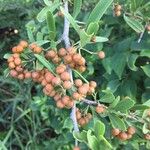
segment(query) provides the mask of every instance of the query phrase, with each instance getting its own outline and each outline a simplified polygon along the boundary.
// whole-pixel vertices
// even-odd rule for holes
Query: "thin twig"
[[[71,46],[69,38],[69,26],[70,24],[66,17],[64,17],[64,29],[62,37],[63,42],[64,41],[66,49],[67,48],[69,48]],[[76,103],[74,103],[74,107],[73,105],[71,112],[70,117],[71,118],[73,122],[74,130],[75,132],[79,132],[78,123],[77,124],[76,113]],[[67,14],[68,12],[68,1],[66,0],[64,3],[64,9]],[[72,72],[71,68],[68,66],[68,71],[71,77],[71,81],[73,84],[73,79]],[[75,139],[75,143],[76,147],[78,145],[78,141],[76,140]]]

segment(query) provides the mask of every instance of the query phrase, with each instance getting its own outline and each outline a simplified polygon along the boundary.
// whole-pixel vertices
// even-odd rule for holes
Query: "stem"
[[[67,48],[69,48],[71,46],[69,38],[69,24],[70,26],[69,22],[65,16],[64,18],[64,29],[62,37],[63,42],[64,41],[66,49]],[[74,103],[74,107],[73,105],[71,112],[70,117],[71,118],[73,122],[74,130],[75,132],[79,132],[78,123],[77,124],[76,113],[76,103]],[[68,12],[68,1],[66,0],[64,3],[64,9],[67,14]],[[71,77],[71,81],[73,84],[73,77],[71,68],[68,66],[68,71]],[[76,140],[75,139],[75,143],[76,147],[78,145],[78,141]]]

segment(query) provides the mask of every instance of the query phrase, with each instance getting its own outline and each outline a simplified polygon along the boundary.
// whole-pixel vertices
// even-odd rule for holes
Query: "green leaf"
[[[150,77],[150,64],[146,65],[141,67],[147,76]]]
[[[54,40],[56,36],[56,31],[55,20],[52,13],[49,11],[47,13],[47,23],[49,31],[49,34],[50,40]]]
[[[144,30],[144,27],[139,21],[132,17],[133,18],[129,17],[126,17],[128,16],[124,15],[124,19],[129,26],[138,33],[144,32],[145,28]]]
[[[4,59],[8,59],[12,54],[6,53],[3,57]]]
[[[67,118],[64,122],[63,128],[66,128],[70,130],[71,131],[73,127],[73,124],[71,119],[69,118]]]
[[[130,99],[131,98],[126,98],[122,100],[116,105],[115,109],[116,111],[125,112],[134,106],[135,103],[134,100]]]
[[[99,21],[106,11],[113,1],[114,0],[100,0],[95,7],[91,13],[87,21],[87,24],[91,24],[90,23],[95,21]]]
[[[91,34],[96,35],[97,32],[99,28],[99,26],[98,22],[91,22],[88,26],[88,27],[86,31],[86,32],[89,36]]]
[[[137,104],[133,106],[132,109],[133,110],[145,110],[150,108],[149,106],[138,104]]]
[[[109,114],[109,118],[112,124],[113,128],[118,128],[125,131],[126,130],[126,126],[123,120],[118,117],[117,115],[112,113],[113,114]]]
[[[88,43],[90,42],[92,35],[88,35],[83,28],[80,32],[80,43],[81,47],[83,47]]]
[[[108,106],[111,108],[113,108],[118,104],[120,100],[120,96],[119,96]]]
[[[50,6],[52,5],[52,2],[48,0],[43,0],[45,4],[45,5]]]
[[[131,54],[128,58],[128,66],[131,70],[136,71],[139,69],[135,66],[135,63],[139,55],[135,54]]]
[[[73,18],[76,18],[80,12],[81,11],[82,1],[83,0],[74,0],[73,14]]]
[[[96,42],[98,43],[103,42],[107,42],[109,39],[105,37],[98,36],[94,37],[96,38],[95,41]]]
[[[140,56],[143,56],[141,57],[145,56],[150,58],[150,50],[143,50],[140,52]]]
[[[27,26],[27,31],[28,37],[31,43],[33,43],[35,41],[32,30],[28,27]]]
[[[115,92],[119,86],[120,85],[120,81],[117,79],[109,81],[107,86],[107,90],[110,90],[111,92]]]
[[[60,8],[62,12],[70,23],[79,35],[80,33],[80,29],[78,25],[75,21],[73,17],[68,13],[65,11],[63,7],[60,7]]]
[[[121,79],[122,74],[126,65],[126,61],[128,54],[129,53],[122,53],[124,52],[121,53],[117,52],[119,53],[115,53],[111,59],[111,66],[116,74],[118,75],[119,79]]]
[[[54,74],[55,74],[53,71],[53,66],[45,59],[46,58],[38,54],[34,54],[34,55],[46,68]]]
[[[82,132],[73,132],[73,134],[74,138],[78,140],[79,142],[83,142],[87,143],[87,131],[83,130]]]
[[[94,133],[99,140],[100,137],[98,136],[102,135],[103,136],[105,132],[105,127],[104,123],[100,122],[102,121],[97,121],[94,126]]]
[[[88,129],[87,136],[88,144],[90,149],[95,150],[99,150],[99,143],[97,139],[94,135],[91,135],[91,132],[93,131],[89,130]]]
[[[101,96],[100,101],[101,102],[108,103],[112,103],[115,99],[114,95],[110,92],[108,91],[103,91],[105,94]]]

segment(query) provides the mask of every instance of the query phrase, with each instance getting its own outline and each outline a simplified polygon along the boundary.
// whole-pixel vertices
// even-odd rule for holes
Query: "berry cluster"
[[[117,17],[121,15],[122,6],[117,4],[117,6],[116,4],[114,10],[115,16],[117,16]]]
[[[76,111],[76,115],[77,121],[80,126],[84,126],[85,125],[90,121],[92,117],[91,113],[84,114],[83,115],[77,107]]]
[[[86,65],[85,67],[86,62],[84,58],[80,55],[82,54],[77,53],[77,52],[76,48],[72,47],[68,48],[67,50],[64,48],[60,48],[58,51],[58,52],[54,50],[49,50],[46,54],[46,58],[52,61],[52,62],[57,64],[61,62],[61,60],[62,60],[64,64],[69,66],[70,68],[78,70],[81,72],[84,72],[86,69]]]
[[[121,140],[123,141],[133,138],[131,137],[135,134],[136,130],[133,126],[129,126],[126,132],[122,131],[120,131],[120,130],[116,128],[112,129],[112,134],[115,138],[116,137]]]
[[[103,105],[97,105],[96,107],[96,111],[98,114],[103,113],[106,111],[106,107]]]

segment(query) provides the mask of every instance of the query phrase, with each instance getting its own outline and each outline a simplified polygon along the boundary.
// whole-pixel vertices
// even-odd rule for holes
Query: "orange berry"
[[[119,10],[120,11],[115,11],[115,16],[119,17],[121,15],[121,11]]]
[[[126,132],[120,132],[118,138],[123,141],[126,140],[127,140],[128,137]]]
[[[54,76],[49,72],[47,72],[44,77],[45,77],[45,79],[49,84],[51,82]]]
[[[61,99],[61,95],[60,94],[56,94],[54,97],[54,100],[57,101]]]
[[[78,92],[74,92],[72,96],[75,100],[79,100],[80,98],[80,94]]]
[[[72,85],[71,81],[64,81],[63,84],[64,89],[71,89]]]
[[[43,88],[43,92],[45,95],[49,95],[50,91],[47,91],[46,88]]]
[[[92,87],[89,87],[88,92],[89,95],[93,94],[95,91],[96,90]]]
[[[56,93],[56,91],[54,90],[52,90],[49,95],[50,97],[54,97]]]
[[[42,86],[46,86],[48,82],[47,83],[46,79],[43,79],[41,83]]]
[[[128,126],[127,133],[132,135],[135,134],[136,130],[135,127],[131,126],[129,128]]]
[[[20,54],[16,53],[14,53],[13,56],[15,58],[19,58]]]
[[[26,79],[31,78],[31,72],[28,72],[28,71],[24,73],[24,75]]]
[[[20,45],[19,44],[16,48],[17,52],[19,52],[19,53],[23,51],[23,47]]]
[[[82,116],[80,112],[78,111],[77,110],[76,115],[77,120],[79,120]]]
[[[61,81],[59,77],[53,77],[52,80],[52,84],[56,86],[56,85],[60,85],[61,83]]]
[[[70,100],[67,105],[67,107],[72,108],[74,104],[74,101]]]
[[[98,55],[100,59],[104,59],[105,57],[105,53],[103,51],[100,51],[99,53],[98,51]]]
[[[35,71],[36,72],[32,72],[32,74],[31,74],[33,79],[38,79],[39,77],[39,73]]]
[[[82,58],[81,54],[77,54],[79,53],[75,54],[74,54],[72,58],[74,59],[72,60],[78,63],[81,59]]]
[[[76,146],[72,149],[75,150],[80,150],[80,147]]]
[[[29,44],[25,41],[20,41],[19,45],[20,45],[24,48],[26,48],[28,45]]]
[[[12,56],[8,58],[7,62],[9,63],[14,61],[14,58]]]
[[[38,54],[42,52],[42,48],[37,46],[37,47],[34,48],[33,51]]]
[[[72,68],[75,68],[75,63],[73,62],[68,65]]]
[[[119,129],[115,128],[113,128],[111,133],[112,133],[113,136],[115,136],[119,135],[120,131]]]
[[[57,67],[56,68],[56,73],[59,74],[63,73],[66,69],[66,68],[59,66]]]
[[[23,72],[23,70],[22,66],[16,66],[15,70],[18,72]]]
[[[97,84],[95,81],[90,81],[89,85],[94,88],[96,88]]]
[[[85,66],[86,61],[82,56],[80,60],[80,61],[77,62],[77,64],[81,66]]]
[[[84,86],[82,86],[78,88],[78,90],[79,94],[84,95],[86,95],[88,91],[88,89]]]
[[[122,8],[122,6],[120,5],[116,5],[115,7],[115,11],[120,11]]]
[[[146,140],[150,140],[150,134],[145,134],[144,137]]]
[[[72,57],[70,55],[66,55],[65,57],[64,55],[64,59],[65,63],[69,64],[70,63],[72,62]]]
[[[67,53],[66,49],[62,48],[60,48],[58,52],[58,54],[60,57],[64,57]]]
[[[81,73],[85,71],[86,69],[86,67],[84,66],[80,66],[78,69]]]
[[[131,139],[132,137],[132,135],[127,133],[127,139]]]
[[[66,71],[64,72],[60,75],[60,78],[64,81],[70,80],[70,74]]]
[[[56,51],[52,50],[49,50],[46,54],[47,57],[51,59],[53,59],[56,55],[57,54]]]
[[[25,79],[24,78],[24,74],[19,74],[17,78],[21,80]]]
[[[99,104],[96,108],[96,112],[99,113],[103,113],[105,110],[104,106],[100,105]]]
[[[12,48],[12,52],[15,53],[17,52],[17,46],[16,46]]]
[[[38,46],[34,43],[30,44],[29,48],[33,50],[33,49],[37,47]]]
[[[69,96],[65,96],[62,98],[62,102],[64,105],[68,105],[69,101],[70,101],[70,97]]]
[[[14,69],[15,67],[15,66],[14,62],[10,62],[8,65],[10,69]]]
[[[61,61],[60,57],[58,57],[57,55],[52,59],[53,63],[57,64]]]
[[[82,80],[78,79],[77,78],[74,82],[76,87],[81,87],[83,84]]]
[[[78,122],[79,122],[79,125],[84,126],[86,124],[86,120],[84,118],[80,118]]]
[[[64,108],[65,107],[61,100],[59,100],[56,102],[56,106],[59,108]]]
[[[147,25],[146,29],[149,31],[150,31],[150,25]]]
[[[18,74],[16,70],[10,70],[10,75],[13,77],[17,77]]]
[[[76,53],[76,48],[74,47],[71,47],[67,48],[68,53],[71,54],[71,55]]]
[[[21,64],[21,59],[19,58],[15,58],[14,61],[15,65],[17,65],[17,66]]]
[[[46,84],[45,89],[49,92],[51,92],[53,90],[53,86],[50,84]]]

